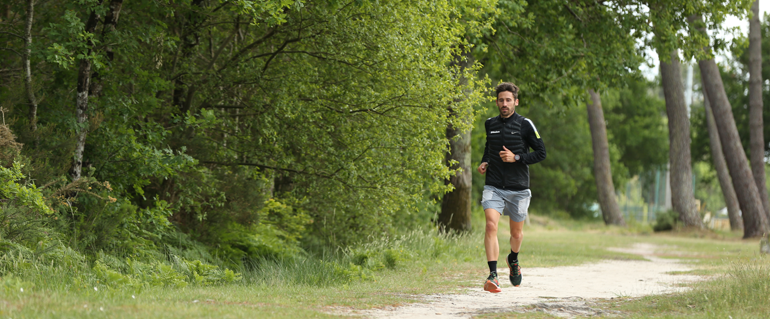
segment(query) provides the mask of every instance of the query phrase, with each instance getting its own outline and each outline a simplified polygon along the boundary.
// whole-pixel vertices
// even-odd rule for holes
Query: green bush
[[[672,210],[668,210],[658,214],[656,218],[655,224],[653,226],[653,230],[657,232],[660,231],[664,231],[671,230],[675,228],[677,224],[679,216],[678,213]]]
[[[22,165],[18,162],[13,162],[11,168],[0,167],[0,200],[10,202],[12,205],[28,207],[39,213],[46,214],[52,214],[53,210],[46,204],[42,193],[38,190],[34,184],[28,183],[24,185],[17,183],[26,178],[22,171]]]

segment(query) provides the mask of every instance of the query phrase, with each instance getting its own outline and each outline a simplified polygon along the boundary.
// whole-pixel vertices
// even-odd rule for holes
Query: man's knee
[[[491,221],[487,221],[486,224],[486,232],[487,234],[492,233],[497,233],[498,227],[497,223]]]
[[[523,238],[523,231],[514,231],[511,233],[511,237],[516,240],[519,241],[521,241]]]

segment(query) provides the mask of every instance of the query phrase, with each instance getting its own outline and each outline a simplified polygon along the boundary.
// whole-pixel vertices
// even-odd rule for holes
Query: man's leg
[[[524,221],[519,222],[515,222],[512,220],[510,220],[510,234],[511,232],[510,243],[511,251],[517,254],[520,250],[523,239],[523,229]]]
[[[499,245],[497,235],[498,228],[498,224],[501,214],[497,210],[490,208],[484,210],[485,214],[486,220],[485,236],[484,241],[487,259],[489,261],[497,261],[499,256]]]
[[[500,217],[500,213],[496,210],[492,208],[485,209],[486,223],[485,237],[484,241],[490,274],[484,285],[484,290],[494,293],[501,292],[500,285],[497,277],[497,262],[499,255],[499,245],[497,235],[498,224]]]
[[[516,222],[510,219],[510,231],[511,235],[510,239],[511,251],[506,260],[510,271],[509,277],[512,285],[516,287],[520,286],[522,280],[521,269],[518,260],[518,254],[520,250],[523,239],[523,227],[524,221]]]

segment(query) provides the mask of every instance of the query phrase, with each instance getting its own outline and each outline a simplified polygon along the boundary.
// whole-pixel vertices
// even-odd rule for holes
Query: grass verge
[[[380,239],[323,257],[305,257],[288,260],[260,262],[250,270],[241,272],[242,279],[236,282],[205,285],[191,284],[185,287],[141,287],[102,282],[97,279],[77,281],[85,275],[64,265],[46,268],[45,274],[35,269],[44,269],[32,260],[18,261],[17,272],[6,274],[0,280],[0,317],[19,318],[103,318],[136,318],[151,317],[178,318],[243,317],[278,318],[291,317],[324,318],[339,314],[351,315],[349,310],[397,305],[418,301],[416,295],[420,294],[457,292],[460,288],[479,285],[487,272],[483,244],[483,233],[475,232],[459,236],[440,235],[429,231],[417,231],[400,237]],[[698,274],[722,274],[726,272],[742,280],[728,280],[729,276],[709,282],[700,283],[689,293],[681,295],[650,297],[618,303],[602,304],[608,308],[619,309],[632,316],[649,317],[648,308],[653,304],[661,315],[692,317],[709,313],[717,315],[728,313],[739,306],[748,309],[737,313],[747,317],[768,312],[766,306],[747,307],[748,303],[768,302],[767,281],[758,280],[757,276],[767,275],[767,259],[757,256],[756,245],[727,236],[720,239],[685,233],[675,235],[636,233],[623,229],[601,227],[591,223],[559,222],[543,219],[534,221],[526,229],[522,258],[526,267],[549,267],[579,264],[607,259],[635,259],[641,257],[605,250],[610,247],[626,247],[638,242],[649,242],[666,248],[660,252],[664,257],[684,259],[698,267]],[[500,226],[501,257],[508,253],[508,226],[504,221]],[[747,301],[743,303],[715,295],[724,290],[731,291]],[[531,318],[544,318],[543,314],[526,314]],[[756,290],[763,296],[748,296]],[[507,314],[494,314],[503,319]]]

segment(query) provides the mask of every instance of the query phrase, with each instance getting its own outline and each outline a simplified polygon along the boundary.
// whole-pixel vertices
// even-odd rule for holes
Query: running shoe
[[[518,260],[514,260],[513,262],[509,262],[507,258],[506,257],[506,261],[508,265],[509,269],[509,278],[511,282],[514,287],[519,287],[522,281],[521,266],[520,268]]]
[[[501,290],[499,282],[497,278],[497,273],[493,272],[491,272],[489,276],[486,280],[484,286],[484,290],[487,291],[494,293],[498,293],[502,291]]]

